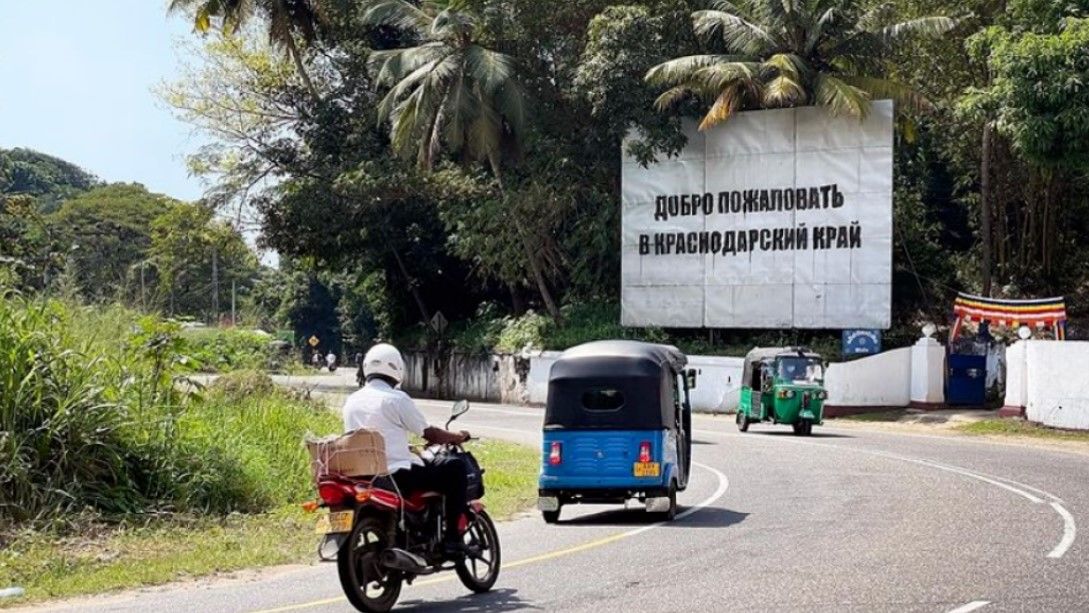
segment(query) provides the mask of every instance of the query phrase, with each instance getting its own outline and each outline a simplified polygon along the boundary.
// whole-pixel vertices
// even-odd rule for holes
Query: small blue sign
[[[880,330],[869,330],[861,329],[859,330],[842,330],[842,350],[844,356],[852,356],[871,355],[881,352],[881,344],[882,334]]]

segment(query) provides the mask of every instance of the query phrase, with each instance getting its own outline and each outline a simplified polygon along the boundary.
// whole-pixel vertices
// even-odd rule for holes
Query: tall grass
[[[102,516],[122,518],[151,513],[257,511],[306,494],[308,465],[300,441],[307,429],[325,433],[337,429],[336,418],[270,390],[244,397],[219,393],[190,398],[176,391],[175,382],[189,370],[190,359],[174,325],[149,317],[141,317],[122,309],[93,310],[59,302],[0,295],[0,524],[62,518],[87,510]]]

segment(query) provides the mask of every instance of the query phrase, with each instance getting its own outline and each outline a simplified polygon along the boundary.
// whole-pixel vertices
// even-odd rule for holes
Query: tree
[[[320,96],[308,73],[296,41],[296,36],[309,45],[316,39],[320,14],[315,0],[171,0],[168,11],[173,12],[184,10],[192,11],[196,30],[203,33],[212,28],[213,20],[218,20],[220,30],[229,35],[236,33],[255,13],[266,21],[269,43],[284,50],[294,64],[299,76],[312,96],[317,100]]]
[[[419,8],[403,0],[376,0],[363,16],[366,23],[406,28],[420,36],[421,43],[412,47],[376,51],[370,56],[377,83],[391,88],[378,108],[380,122],[392,118],[392,145],[396,151],[416,150],[417,164],[423,169],[430,170],[444,145],[453,152],[463,151],[469,159],[487,159],[503,197],[508,197],[499,160],[504,145],[515,146],[524,129],[523,93],[515,78],[515,64],[510,56],[486,48],[478,42],[476,21],[470,14],[456,10],[460,4],[426,3]],[[523,256],[542,299],[553,318],[559,320],[562,315],[549,287],[538,244],[533,241],[522,220],[507,214],[523,250]]]
[[[37,199],[39,210],[44,213],[52,212],[62,200],[86,190],[98,184],[97,179],[75,164],[30,149],[17,148],[9,150],[0,149],[0,197],[7,195],[26,195]]]
[[[168,312],[172,314],[200,315],[217,324],[224,310],[232,282],[244,289],[250,286],[258,270],[256,258],[233,227],[215,219],[213,211],[207,207],[194,204],[180,204],[156,218],[152,225],[151,259],[158,270],[159,293],[166,298]]]
[[[148,266],[153,221],[181,202],[160,194],[151,193],[141,184],[119,184],[98,187],[66,201],[57,212],[48,217],[59,252],[66,253],[73,275],[71,279],[83,297],[94,302],[107,302],[118,299],[147,308],[152,303],[150,290],[156,283],[154,266]]]
[[[1089,94],[1083,85],[1089,77],[1089,18],[1089,2],[1071,2],[1063,5],[1037,0],[1019,0],[1011,2],[997,23],[970,38],[967,44],[970,56],[986,68],[987,83],[970,89],[958,103],[961,113],[983,124],[981,181],[981,244],[983,256],[983,290],[989,293],[992,270],[992,251],[997,251],[1001,265],[1015,259],[1021,267],[1040,267],[1046,276],[1052,272],[1057,250],[1063,247],[1060,227],[1074,229],[1058,220],[1065,214],[1071,222],[1079,217],[1071,214],[1079,199],[1069,197],[1089,160],[1089,147],[1085,143],[1089,133]],[[1012,155],[1028,163],[1026,183],[1033,187],[1024,204],[1021,219],[1013,219],[1021,227],[1018,253],[1014,259],[1006,254],[1011,238],[1008,206],[993,195],[1000,191],[991,186],[1010,171],[999,173],[991,168],[997,147],[1008,147]]]
[[[723,0],[715,0],[713,9],[695,12],[692,16],[694,30],[715,52],[680,57],[655,66],[645,76],[651,84],[670,87],[656,100],[660,109],[668,109],[691,96],[710,106],[699,125],[704,130],[727,120],[737,111],[754,108],[772,108],[811,105],[826,106],[834,113],[865,117],[871,98],[889,98],[910,109],[924,109],[930,105],[923,96],[902,84],[883,78],[893,46],[909,34],[939,35],[952,29],[956,23],[947,17],[922,17],[898,23],[888,23],[891,7],[885,3],[864,11],[860,0],[743,0],[735,5]]]

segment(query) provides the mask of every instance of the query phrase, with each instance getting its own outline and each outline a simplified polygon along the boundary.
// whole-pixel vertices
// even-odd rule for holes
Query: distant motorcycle
[[[419,576],[453,569],[466,587],[476,593],[488,592],[494,585],[499,575],[501,556],[498,535],[494,524],[480,500],[483,495],[483,473],[472,454],[458,445],[432,445],[426,452],[435,456],[455,456],[465,464],[469,479],[469,503],[459,523],[466,554],[453,560],[444,555],[443,534],[445,524],[443,498],[438,492],[399,492],[388,478],[354,479],[332,476],[318,481],[320,505],[329,511],[318,519],[318,532],[324,534],[318,555],[325,561],[336,559],[341,585],[350,603],[362,612],[387,612],[397,603],[403,583],[410,584]],[[456,402],[446,427],[469,409],[467,401]]]

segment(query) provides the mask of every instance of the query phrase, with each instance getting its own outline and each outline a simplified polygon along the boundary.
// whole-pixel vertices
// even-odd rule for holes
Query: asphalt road
[[[758,425],[743,435],[726,418],[695,417],[694,471],[689,490],[680,496],[684,516],[669,524],[652,524],[641,507],[565,507],[560,525],[547,525],[535,514],[499,525],[505,567],[494,592],[472,597],[450,573],[422,579],[402,592],[399,611],[439,611],[713,611],[1089,611],[1089,536],[1079,539],[1078,526],[1089,526],[1089,456],[975,440],[817,427],[812,438],[794,438],[789,428]],[[276,569],[250,578],[182,585],[81,601],[50,610],[111,611],[351,612],[340,591],[333,564]],[[540,409],[476,404],[458,424],[477,435],[540,445]],[[433,423],[442,423],[451,403],[420,401]]]

